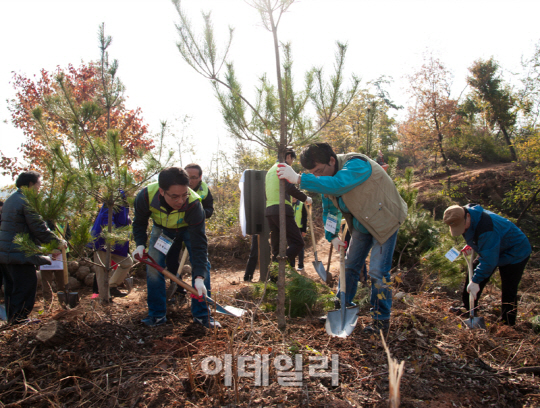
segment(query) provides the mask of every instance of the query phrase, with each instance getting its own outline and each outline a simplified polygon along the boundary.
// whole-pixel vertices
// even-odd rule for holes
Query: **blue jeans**
[[[388,320],[390,316],[392,304],[392,289],[386,285],[383,281],[390,282],[391,278],[390,272],[392,264],[392,259],[397,239],[398,230],[382,245],[370,234],[361,233],[354,228],[350,244],[348,248],[345,262],[346,272],[346,301],[349,305],[353,300],[357,290],[360,273],[370,250],[371,250],[369,273],[371,280],[371,296],[370,300],[372,317],[376,320]]]
[[[157,318],[166,316],[166,283],[164,275],[154,268],[147,266],[147,293],[148,315]],[[161,227],[154,225],[151,232],[148,250],[149,255],[161,266],[165,267],[166,263],[166,255],[153,247],[163,231]],[[206,303],[192,298],[191,310],[193,317],[205,319],[208,319],[210,312]],[[176,236],[183,240],[191,258],[191,248],[188,229],[180,230]],[[210,287],[210,263],[209,261],[207,267],[208,273],[204,283],[208,292],[208,296],[211,296]],[[192,286],[194,286],[194,277],[192,277]],[[174,240],[175,236],[168,236],[170,238]],[[174,275],[177,271],[171,271]]]

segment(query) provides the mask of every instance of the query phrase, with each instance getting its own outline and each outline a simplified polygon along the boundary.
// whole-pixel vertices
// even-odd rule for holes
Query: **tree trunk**
[[[111,247],[110,243],[107,243],[106,248],[106,254],[104,264],[103,273],[98,273],[97,278],[99,293],[99,298],[101,303],[108,303],[110,299],[109,288],[109,274],[111,263]],[[108,232],[111,233],[112,231],[112,221],[114,208],[114,204],[108,202],[108,225],[107,223]]]
[[[531,198],[526,206],[519,216],[516,222],[516,226],[517,224],[518,226],[523,216],[525,215],[527,211],[534,202],[536,199],[536,198],[540,192],[540,188],[538,189],[537,189],[532,198]]]
[[[279,248],[279,270],[277,286],[278,286],[278,300],[276,310],[279,330],[284,330],[286,326],[285,313],[285,283],[286,249],[287,245],[286,238],[286,222],[285,199],[285,180],[280,180],[280,187],[279,218],[280,227]],[[276,67],[278,91],[280,102],[280,143],[278,155],[280,163],[285,161],[286,140],[287,125],[285,113],[286,113],[286,102],[283,93],[280,64],[279,47],[277,33],[277,29],[273,17],[272,9],[269,0],[267,3],[267,11],[272,29],[276,61]]]
[[[517,155],[513,146],[510,139],[505,127],[503,126],[499,123],[500,128],[504,135],[505,139],[506,142],[509,148],[511,155],[513,161],[517,161]]]
[[[446,172],[449,172],[449,170],[446,156],[444,152],[443,145],[443,136],[440,130],[440,128],[438,120],[436,116],[434,116],[434,120],[437,132],[437,134],[439,149],[443,162]]]

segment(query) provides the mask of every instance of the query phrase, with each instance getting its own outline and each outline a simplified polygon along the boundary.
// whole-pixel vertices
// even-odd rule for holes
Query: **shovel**
[[[345,248],[340,246],[340,290],[339,294],[340,300],[340,310],[332,311],[328,312],[325,328],[328,334],[333,337],[340,337],[344,338],[351,334],[355,327],[358,319],[359,306],[356,306],[347,308],[345,299],[346,289],[345,260]]]
[[[312,210],[310,205],[306,206],[309,217],[309,225],[311,232],[314,251],[314,256],[315,260],[313,261],[313,265],[316,271],[320,277],[324,282],[327,282],[328,276],[326,271],[322,262],[318,260],[315,237],[312,218]]]
[[[63,246],[61,250],[62,254],[63,270],[64,275],[65,295],[66,297],[64,302],[71,308],[76,307],[79,303],[79,296],[78,292],[69,292],[69,277],[67,259],[67,255],[66,250]],[[60,301],[60,295],[59,298]]]
[[[187,248],[184,248],[179,265],[176,275],[181,277],[181,272],[185,263],[187,259],[188,252]],[[176,282],[171,282],[171,283],[166,293],[166,296],[167,300],[170,300],[176,292],[178,285]]]
[[[135,259],[148,265],[154,268],[164,275],[165,277],[170,279],[188,291],[195,295],[194,297],[199,298],[198,291],[194,288],[181,280],[166,269],[157,264],[148,254],[144,254],[143,258],[141,258],[136,254]],[[245,311],[244,309],[238,308],[232,306],[228,306],[224,307],[220,305],[208,296],[203,296],[204,300],[210,304],[215,305],[217,313],[220,313],[235,317],[241,317]]]
[[[483,317],[475,317],[474,314],[474,297],[470,292],[469,296],[470,318],[463,322],[471,329],[479,328],[486,329],[485,321]],[[473,275],[473,264],[474,252],[473,250],[470,256],[470,260],[463,252],[463,256],[465,257],[468,267],[468,273],[469,281],[472,281]]]

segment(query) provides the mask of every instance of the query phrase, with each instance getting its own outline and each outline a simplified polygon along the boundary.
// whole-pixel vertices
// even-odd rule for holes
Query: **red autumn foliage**
[[[33,117],[32,111],[40,105],[43,110],[43,118],[49,128],[51,137],[62,141],[67,151],[73,140],[68,137],[72,132],[73,123],[61,114],[63,109],[68,107],[60,105],[54,109],[50,108],[49,100],[61,95],[61,91],[55,79],[56,75],[63,74],[65,84],[76,107],[80,107],[85,102],[96,101],[101,107],[102,93],[101,77],[98,64],[92,63],[76,68],[70,64],[67,69],[57,68],[56,72],[52,73],[42,69],[39,76],[32,78],[19,74],[14,73],[12,83],[16,93],[15,98],[10,101],[9,107],[12,117],[12,123],[23,131],[26,139],[19,149],[28,165],[23,167],[16,159],[7,157],[0,153],[0,166],[5,174],[15,175],[25,168],[37,169],[42,171],[46,168],[45,164],[49,156],[46,140]],[[138,156],[138,151],[149,151],[153,146],[152,141],[148,136],[148,127],[143,122],[141,109],[130,110],[125,107],[124,100],[110,110],[110,128],[118,130],[120,143],[125,152],[124,158],[127,163],[132,163]],[[105,111],[95,120],[85,122],[85,131],[95,137],[105,139],[108,128],[107,123],[107,116]],[[86,143],[85,139],[81,138],[79,143]]]

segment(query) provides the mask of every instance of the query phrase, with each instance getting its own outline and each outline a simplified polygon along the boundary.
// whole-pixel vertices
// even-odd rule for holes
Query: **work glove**
[[[473,248],[468,245],[467,245],[460,251],[466,256],[470,256],[473,252],[474,251]]]
[[[346,243],[342,241],[337,237],[336,237],[330,242],[333,244],[335,252],[339,252],[340,248],[340,247],[344,247],[346,250],[347,245]]]
[[[67,241],[61,239],[61,240],[57,241],[59,242],[59,244],[57,248],[60,250],[63,249],[67,249]]]
[[[478,299],[477,298],[477,295],[480,290],[479,284],[475,283],[472,281],[468,284],[467,288],[467,292],[471,294],[472,295],[474,300]],[[471,306],[472,308],[472,305]]]
[[[144,249],[145,249],[144,245],[140,245],[133,251],[132,256],[135,259],[143,258],[144,254]]]
[[[195,284],[194,285],[195,289],[197,289],[199,297],[205,296],[207,296],[207,290],[205,286],[204,280],[205,279],[201,277],[197,277],[195,280]]]
[[[306,200],[305,199],[305,204],[308,205],[312,205],[312,198],[308,196]]]
[[[291,183],[294,184],[298,184],[300,177],[290,166],[286,164],[281,163],[279,164],[278,165],[277,174],[279,179],[285,179]]]

